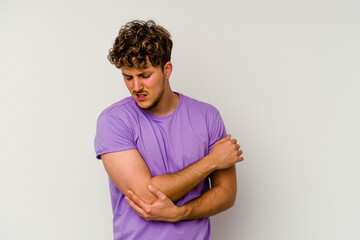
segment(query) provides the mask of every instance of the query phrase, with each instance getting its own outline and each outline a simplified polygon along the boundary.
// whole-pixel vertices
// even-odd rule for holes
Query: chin
[[[151,110],[155,108],[157,106],[158,102],[152,102],[154,103],[142,104],[137,103],[137,104],[142,110],[147,111]]]
[[[138,101],[136,97],[134,97],[134,98],[136,102],[140,109],[141,108],[143,110],[148,111],[154,109],[159,103],[162,98],[162,93],[158,98],[154,99],[147,99],[144,101]]]
[[[143,110],[147,110],[152,108],[153,107],[151,103],[140,102],[136,101],[137,104],[139,108],[141,108]]]

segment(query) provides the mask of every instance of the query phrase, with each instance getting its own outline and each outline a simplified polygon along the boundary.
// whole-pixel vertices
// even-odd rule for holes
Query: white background
[[[0,0],[0,110],[0,149],[2,156],[0,171],[0,240],[30,239],[73,240],[112,239],[112,214],[106,173],[101,162],[95,159],[93,144],[97,117],[104,108],[128,95],[119,71],[105,59],[121,25],[133,19],[153,19],[172,33],[174,43],[173,56],[174,71],[170,80],[174,90],[214,105],[220,110],[228,131],[238,139],[244,151],[245,161],[237,165],[238,197],[233,208],[212,218],[213,239],[270,240],[360,239],[359,225],[360,209],[360,165],[359,161],[360,115],[360,2],[355,0],[307,0],[179,1],[140,1]]]

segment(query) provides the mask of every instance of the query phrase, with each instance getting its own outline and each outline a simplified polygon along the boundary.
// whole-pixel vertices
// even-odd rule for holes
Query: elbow
[[[234,196],[234,198],[233,196],[229,202],[229,207],[227,208],[230,208],[234,206],[236,201],[236,196]]]
[[[226,209],[228,209],[234,206],[236,201],[237,192],[236,189],[232,191],[230,190],[228,190],[228,200],[226,205]]]
[[[148,204],[152,205],[157,199],[153,193],[152,194],[148,188],[148,185],[150,184],[144,184],[142,187],[141,185],[134,189],[130,188],[127,190],[129,190],[135,194],[140,200],[147,204]],[[129,192],[126,192],[128,193],[123,195],[125,195],[129,197]]]
[[[236,197],[230,197],[225,205],[225,209],[224,210],[230,209],[230,208],[234,206],[236,201]]]

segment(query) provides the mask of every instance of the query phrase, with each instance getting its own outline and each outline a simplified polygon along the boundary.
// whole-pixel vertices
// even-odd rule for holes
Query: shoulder
[[[185,96],[184,97],[184,104],[187,108],[186,110],[190,116],[191,120],[195,121],[196,123],[206,127],[206,130],[210,138],[213,143],[219,139],[223,136],[226,135],[225,128],[222,118],[218,109],[214,106],[208,103],[201,101]]]
[[[105,116],[117,118],[125,118],[133,116],[138,114],[138,110],[135,102],[133,98],[132,97],[128,97],[123,99],[112,104],[104,109],[99,116],[99,118],[103,116]]]
[[[128,97],[114,103],[107,107],[101,112],[100,116],[103,115],[113,116],[115,117],[121,115],[125,110],[125,112],[134,110],[133,107],[133,99],[132,97]]]
[[[187,108],[191,108],[194,112],[198,112],[207,116],[213,116],[220,115],[219,110],[214,106],[208,103],[201,101],[195,99],[187,96],[183,95],[184,100],[183,101],[185,105]]]
[[[128,126],[133,124],[132,123],[139,117],[139,110],[133,98],[132,97],[128,97],[123,99],[112,104],[104,109],[100,114],[98,118],[98,122],[106,122],[104,123],[111,121],[121,122]]]

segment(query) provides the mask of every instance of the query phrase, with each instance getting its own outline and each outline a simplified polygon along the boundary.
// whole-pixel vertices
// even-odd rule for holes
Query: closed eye
[[[150,77],[151,75],[152,74],[147,74],[145,75],[140,75],[140,77],[146,79]]]
[[[129,81],[133,79],[134,78],[130,75],[123,74],[123,77],[124,79]]]

